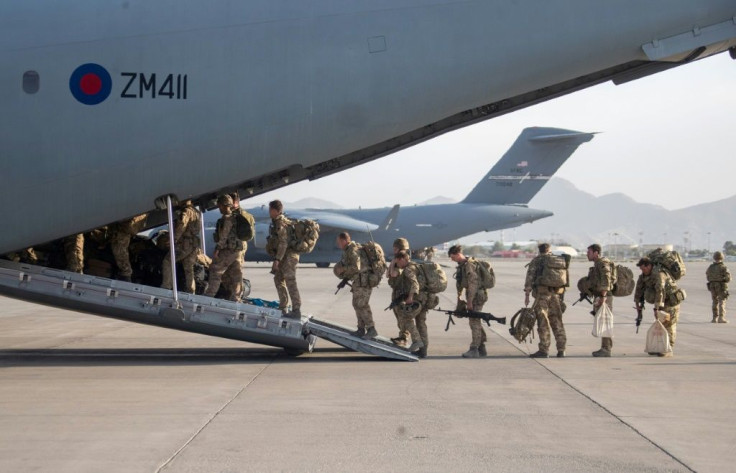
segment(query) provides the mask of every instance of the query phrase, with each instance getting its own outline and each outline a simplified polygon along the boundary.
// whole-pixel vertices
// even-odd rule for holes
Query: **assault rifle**
[[[406,294],[400,293],[397,297],[393,299],[388,307],[384,309],[385,311],[390,310],[399,305],[406,299]]]
[[[468,310],[461,311],[445,310],[439,308],[432,310],[447,313],[448,315],[448,320],[445,331],[449,331],[450,324],[456,325],[453,319],[453,315],[459,318],[476,318],[484,320],[490,327],[490,321],[492,320],[504,325],[506,324],[506,317],[497,317],[490,313]]]
[[[352,284],[349,283],[349,279],[347,278],[343,278],[339,284],[337,286],[337,290],[335,291],[335,295],[342,289],[347,285],[351,287],[352,289]]]
[[[640,325],[641,325],[643,317],[644,303],[644,301],[643,296],[640,301],[639,308],[635,308],[637,313],[636,324],[636,332],[638,335]]]
[[[588,294],[584,292],[580,292],[580,298],[572,304],[574,306],[578,303],[584,300],[588,302],[589,304],[593,305],[593,302]],[[591,315],[595,316],[595,310],[591,310],[590,313]]]

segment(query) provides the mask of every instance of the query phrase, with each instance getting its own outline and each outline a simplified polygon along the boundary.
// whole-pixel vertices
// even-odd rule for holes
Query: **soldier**
[[[424,306],[429,295],[422,291],[418,276],[418,267],[411,262],[409,254],[404,250],[400,250],[395,256],[396,264],[402,271],[396,283],[396,290],[403,298],[398,311],[401,323],[400,331],[407,331],[411,335],[412,343],[408,350],[422,358],[427,357],[428,335],[426,321],[427,310]]]
[[[643,300],[653,305],[654,317],[658,318],[659,312],[664,312],[669,315],[661,321],[669,335],[670,347],[674,347],[676,335],[676,326],[679,316],[680,303],[677,299],[676,294],[679,290],[671,276],[664,269],[656,268],[648,256],[639,260],[637,266],[642,270],[637,282],[634,297],[637,311],[643,309],[640,301]],[[651,355],[672,356],[673,351],[666,353],[650,353]]]
[[[368,278],[368,272],[370,265],[364,251],[360,250],[360,245],[353,241],[347,232],[341,232],[336,239],[337,245],[343,252],[341,259],[334,268],[335,275],[342,279],[349,279],[352,283],[351,291],[352,295],[352,305],[356,312],[358,330],[352,334],[367,340],[378,336],[373,319],[370,304],[370,298],[372,290]]]
[[[200,228],[201,216],[199,211],[193,207],[192,200],[185,200],[181,205],[177,213],[173,231],[174,233],[174,242],[176,258],[176,262],[181,262],[184,271],[186,291],[190,293],[194,294],[196,288],[194,274],[194,268],[201,243],[200,236]],[[173,289],[173,282],[170,252],[167,252],[162,263],[162,272],[163,278],[161,287],[165,289]]]
[[[132,237],[144,229],[147,217],[145,213],[128,220],[115,223],[111,227],[110,245],[118,269],[117,274],[117,279],[124,281],[131,282],[132,270],[129,253],[129,246]]]
[[[614,282],[612,272],[613,262],[607,258],[601,256],[601,247],[597,244],[592,244],[587,249],[587,255],[588,261],[592,261],[595,264],[589,270],[587,280],[589,290],[595,298],[593,305],[595,312],[605,302],[612,311],[613,296],[609,294],[612,291]],[[612,338],[602,336],[600,349],[591,354],[595,357],[610,357],[613,344]]]
[[[729,295],[728,290],[728,284],[731,279],[730,272],[723,262],[723,255],[719,250],[713,254],[714,262],[708,267],[706,272],[707,280],[707,285],[712,297],[712,315],[713,313],[712,323],[728,323],[725,317],[726,313],[726,301]]]
[[[225,194],[218,197],[217,204],[222,216],[217,222],[214,237],[216,247],[213,256],[212,263],[209,267],[209,279],[207,288],[204,295],[210,297],[214,297],[220,288],[223,274],[228,270],[232,271],[232,276],[235,280],[242,279],[241,254],[243,247],[243,242],[237,237],[235,217],[233,213],[233,200],[229,195]],[[230,294],[229,300],[236,300],[234,294]]]
[[[243,281],[242,266],[245,262],[244,258],[247,251],[247,241],[242,241],[243,245],[243,249],[240,256],[240,262],[241,268],[239,280],[232,267],[223,274],[221,285],[226,291],[228,295],[227,297],[237,301],[241,300],[244,288]],[[233,212],[243,215],[247,214],[240,206],[239,194],[236,191],[230,194],[233,201]]]
[[[448,254],[452,261],[458,263],[456,275],[457,301],[458,306],[456,310],[462,310],[464,305],[469,311],[481,311],[488,298],[487,290],[481,287],[479,270],[477,261],[467,258],[462,252],[462,246],[454,245],[449,249]],[[488,356],[485,343],[488,340],[480,318],[468,318],[472,336],[469,350],[461,355],[466,358],[475,358]],[[462,290],[465,288],[466,302],[461,301]]]
[[[63,243],[66,260],[67,263],[66,270],[71,272],[82,273],[84,265],[83,261],[84,255],[84,237],[82,233],[74,235],[68,236],[63,239]]]
[[[283,205],[279,199],[269,202],[269,212],[272,222],[269,230],[268,247],[269,253],[274,259],[271,271],[274,275],[274,282],[279,298],[279,308],[285,312],[291,297],[292,311],[285,315],[292,318],[301,319],[300,309],[301,301],[296,281],[296,271],[299,260],[299,253],[289,248],[288,226],[293,223],[283,215]]]
[[[435,252],[435,248],[432,246],[425,248],[425,261],[430,262],[431,262],[434,256]]]
[[[403,250],[410,254],[410,246],[407,238],[397,238],[393,243],[393,250],[394,256],[387,270],[386,274],[389,286],[392,288],[392,300],[396,299],[399,295],[398,288],[401,271],[396,265],[396,255]],[[398,336],[390,339],[392,342],[401,347],[405,347],[409,337],[409,332],[403,329],[403,324],[401,321],[401,315],[399,306],[395,306],[393,310],[399,330]]]
[[[565,329],[562,320],[562,299],[565,289],[564,285],[554,286],[543,285],[539,278],[544,269],[543,265],[548,264],[547,258],[553,257],[549,254],[550,246],[547,242],[538,245],[539,253],[528,265],[525,282],[525,306],[529,306],[530,294],[536,299],[532,307],[537,317],[537,328],[540,340],[537,351],[529,356],[533,358],[547,358],[551,341],[550,328],[555,338],[558,358],[565,358],[566,338]]]

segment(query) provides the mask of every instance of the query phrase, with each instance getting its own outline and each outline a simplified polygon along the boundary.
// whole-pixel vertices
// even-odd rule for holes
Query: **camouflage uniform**
[[[112,225],[112,234],[110,240],[111,249],[118,269],[118,278],[124,280],[130,281],[132,274],[132,268],[130,263],[129,248],[131,237],[142,231],[146,221],[147,216],[144,214],[122,222]]]
[[[83,234],[72,235],[64,238],[63,241],[64,250],[67,264],[66,269],[68,271],[82,273],[83,271],[84,237]]]
[[[391,276],[391,265],[387,270],[387,278],[388,284],[392,289],[392,293],[391,297],[392,301],[399,297],[401,294],[400,290],[401,280],[400,278],[402,271],[399,267],[394,265],[393,268],[398,274],[397,276]],[[397,304],[393,309],[399,331],[399,335],[391,340],[401,345],[408,340],[410,335],[408,331],[402,329],[403,325],[401,319],[400,307]],[[405,250],[410,254],[410,249],[408,240],[404,238],[399,238],[394,241],[393,245],[394,249]]]
[[[344,249],[340,262],[336,265],[335,272],[339,277],[349,279],[352,283],[352,305],[356,312],[357,326],[359,330],[366,331],[375,326],[370,305],[370,298],[372,291],[368,278],[368,272],[370,268],[370,264],[364,252],[360,250],[360,246],[352,240]]]
[[[242,267],[245,262],[245,256],[248,246],[247,241],[243,241],[243,249],[240,256],[240,271],[238,275],[232,266],[223,275],[221,283],[221,286],[225,288],[228,295],[227,297],[237,301],[241,299],[244,292]],[[232,212],[240,212],[242,215],[246,213],[242,208],[236,207]]]
[[[680,304],[673,301],[671,297],[666,296],[672,293],[677,287],[674,281],[666,271],[653,267],[649,275],[640,274],[636,286],[634,298],[635,301],[640,301],[643,297],[646,302],[653,304],[654,308],[670,314],[670,320],[662,322],[669,335],[669,342],[671,347],[674,347],[676,336],[676,326],[679,316]]]
[[[300,309],[301,301],[296,281],[296,271],[299,260],[299,254],[288,247],[288,226],[292,222],[281,214],[272,219],[270,230],[270,238],[276,238],[274,259],[279,262],[279,267],[274,272],[274,281],[279,299],[279,308],[285,310],[291,297],[292,310]]]
[[[186,291],[190,293],[194,294],[196,288],[194,276],[194,267],[201,242],[200,239],[200,213],[190,204],[185,206],[178,212],[177,219],[174,225],[174,238],[176,254],[176,262],[181,262],[184,270]],[[173,289],[173,281],[171,269],[171,259],[170,252],[167,252],[162,263],[162,269],[163,279],[161,287],[165,289]]]
[[[472,310],[477,311],[482,311],[483,305],[487,302],[488,298],[487,290],[480,287],[481,281],[478,266],[478,262],[472,258],[468,258],[463,262],[458,264],[456,276],[456,286],[459,299],[464,288],[467,301],[472,302]],[[470,346],[471,350],[484,346],[487,340],[487,336],[482,324],[481,318],[468,318],[469,324],[471,331],[472,337]]]
[[[242,280],[242,269],[241,264],[243,247],[243,243],[237,236],[235,215],[231,212],[226,212],[217,222],[214,237],[216,244],[215,254],[212,263],[209,267],[209,279],[207,288],[204,295],[210,297],[214,297],[217,293],[221,285],[223,274],[230,269],[233,278]],[[235,301],[236,293],[230,293],[229,300]]]
[[[428,332],[426,322],[427,310],[427,303],[428,299],[431,295],[426,292],[421,290],[423,285],[421,283],[418,276],[419,268],[415,263],[409,263],[403,270],[400,275],[397,282],[398,293],[408,295],[412,292],[414,302],[420,303],[420,310],[414,314],[401,309],[398,310],[399,318],[401,324],[399,328],[401,332],[408,332],[411,336],[413,342],[421,341],[424,345],[423,350],[428,349]]]
[[[5,257],[11,261],[34,265],[38,264],[38,258],[33,248],[31,247],[19,251],[6,254]]]
[[[712,322],[728,323],[725,318],[726,314],[726,301],[729,295],[728,290],[728,284],[731,280],[731,276],[729,271],[722,260],[712,263],[707,269],[706,274],[708,283],[707,285],[712,297]]]
[[[538,347],[541,352],[548,353],[551,343],[550,328],[554,336],[558,353],[566,351],[566,334],[562,319],[562,299],[565,289],[564,287],[555,288],[546,286],[536,285],[537,272],[545,257],[549,255],[537,255],[529,264],[525,281],[525,291],[530,291],[535,300],[532,307],[537,317],[537,328],[540,340]]]
[[[614,284],[612,267],[614,262],[605,257],[599,257],[594,263],[593,267],[590,268],[588,274],[588,286],[591,293],[594,297],[601,297],[604,291],[606,292],[606,303],[611,311],[613,310],[613,296],[611,293]],[[601,349],[610,353],[612,349],[613,343],[612,338],[606,337],[601,337]]]

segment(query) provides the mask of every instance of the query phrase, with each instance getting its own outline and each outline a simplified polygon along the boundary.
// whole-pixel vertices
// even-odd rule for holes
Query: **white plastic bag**
[[[607,304],[603,303],[598,309],[595,315],[592,333],[593,337],[598,337],[613,338],[613,314]]]
[[[665,328],[659,320],[656,320],[649,329],[647,333],[646,345],[645,352],[651,354],[664,354],[672,351],[669,341],[669,335]]]

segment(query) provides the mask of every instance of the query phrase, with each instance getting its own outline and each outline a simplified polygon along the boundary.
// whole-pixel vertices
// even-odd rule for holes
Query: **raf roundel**
[[[91,63],[87,63],[76,68],[70,77],[69,84],[70,90],[73,96],[80,102],[87,105],[96,105],[106,100],[110,94],[112,87],[112,80],[110,75],[105,68],[97,64]]]

